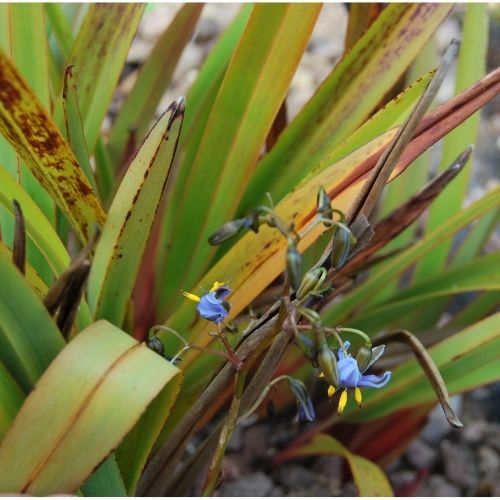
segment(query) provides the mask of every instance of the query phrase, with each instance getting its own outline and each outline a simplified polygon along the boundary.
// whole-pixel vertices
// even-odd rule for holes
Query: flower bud
[[[307,359],[312,362],[315,362],[317,353],[316,347],[314,341],[310,339],[307,335],[296,330],[294,333],[295,342]]]
[[[299,300],[307,296],[310,292],[318,290],[322,284],[326,276],[327,272],[324,267],[319,267],[321,268],[312,269],[307,272],[303,279],[299,289],[297,293],[297,297]]]
[[[351,235],[344,227],[340,226],[336,228],[335,233],[333,237],[332,250],[331,256],[332,266],[336,269],[341,268],[345,263],[350,252],[351,248]]]
[[[319,367],[325,378],[329,384],[337,388],[339,384],[339,376],[337,368],[337,361],[334,353],[324,340],[317,359]]]
[[[315,410],[304,383],[297,379],[291,377],[287,377],[290,389],[296,398],[298,407],[298,413],[299,421],[306,421],[313,422],[316,418]]]
[[[372,351],[371,346],[364,344],[358,351],[356,356],[356,360],[360,371],[362,373],[370,366],[372,358]]]
[[[215,232],[208,238],[209,245],[218,245],[229,239],[238,233],[246,224],[246,218],[243,218],[230,221],[224,224]]]
[[[244,218],[244,224],[246,228],[251,230],[256,233],[258,233],[260,224],[261,222],[260,218],[261,214],[261,211],[257,209],[253,209],[251,213]]]
[[[331,220],[333,215],[333,210],[332,210],[330,197],[323,186],[320,186],[317,196],[317,212],[323,216],[323,217]]]
[[[155,352],[161,356],[164,356],[164,346],[161,340],[156,336],[153,335],[148,337],[146,343],[147,347]]]
[[[302,259],[300,254],[297,249],[294,240],[288,237],[288,247],[286,257],[286,262],[288,274],[289,281],[293,288],[297,291],[300,286],[302,278]]]

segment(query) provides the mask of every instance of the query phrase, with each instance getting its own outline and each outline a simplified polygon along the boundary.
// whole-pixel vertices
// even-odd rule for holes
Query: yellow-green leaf
[[[105,218],[105,214],[90,185],[80,168],[76,159],[38,99],[3,52],[0,51],[0,131],[8,140],[45,189],[50,193],[63,212],[68,218],[81,238],[86,241],[91,234],[93,223],[103,224]]]
[[[257,166],[240,206],[240,210],[245,210],[264,201],[266,191],[271,192],[275,201],[279,201],[344,139],[365,121],[373,110],[416,56],[451,9],[452,4],[420,3],[397,3],[387,5],[375,21],[350,51],[346,53],[314,95],[280,136],[276,144]]]
[[[240,200],[246,181],[254,167],[262,145],[285,96],[313,28],[321,6],[317,4],[258,4],[254,7],[243,34],[226,71],[183,190],[183,194],[175,208],[173,235],[182,234],[182,238],[175,237],[166,244],[172,244],[165,260],[158,263],[159,280],[162,284],[161,307],[173,308],[178,301],[178,289],[192,286],[206,268],[214,251],[206,243],[208,236],[232,214]],[[183,227],[190,227],[189,231],[183,231]]]
[[[379,466],[363,457],[352,453],[336,439],[326,434],[316,434],[310,443],[295,449],[291,450],[287,456],[290,458],[295,458],[307,456],[335,454],[346,459],[352,472],[354,482],[358,490],[360,496],[369,496],[373,497],[382,496],[393,496],[393,492],[390,483],[382,470]]]
[[[36,293],[31,288],[19,271],[5,254],[0,253],[0,276],[2,276],[2,285],[0,289],[0,359],[24,391],[29,391],[34,385],[40,376],[65,344],[63,337]]]
[[[189,41],[193,33],[204,4],[192,3],[181,7],[167,28],[158,39],[150,54],[140,69],[134,86],[125,99],[114,122],[108,142],[108,146],[111,157],[115,166],[120,167],[119,163],[123,158],[125,147],[132,130],[137,144],[142,142],[162,96],[169,84],[174,71],[186,45]]]
[[[178,102],[174,102],[162,116],[152,129],[129,167],[110,208],[107,220],[97,247],[90,275],[88,288],[89,304],[96,318],[104,318],[118,325],[122,324],[149,234],[162,194],[169,178],[184,114],[184,101],[182,97]]]
[[[40,379],[34,391],[29,395],[0,447],[0,491],[43,495],[74,492],[100,463],[120,442],[131,429],[162,388],[179,374],[179,370],[142,344],[138,343],[128,335],[105,321],[100,321],[90,326],[73,340],[58,356]]]
[[[91,5],[76,38],[70,55],[68,59],[68,65],[74,65],[74,76],[77,87],[77,96],[80,107],[86,140],[90,155],[94,151],[100,132],[100,128],[116,86],[132,40],[137,28],[146,4],[122,3],[97,3]],[[55,112],[56,123],[62,123],[62,112],[61,99],[59,99]]]

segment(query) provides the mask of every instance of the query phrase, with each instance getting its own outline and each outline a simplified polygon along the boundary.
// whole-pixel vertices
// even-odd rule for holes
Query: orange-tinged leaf
[[[73,154],[48,114],[36,96],[4,53],[0,51],[0,131],[8,140],[41,184],[52,196],[63,212],[72,223],[79,236],[85,241],[90,237],[93,223],[102,224],[105,218],[105,213]]]
[[[288,458],[295,458],[307,456],[322,455],[327,455],[331,454],[338,455],[346,459],[352,472],[353,478],[360,496],[393,496],[392,489],[388,480],[381,468],[374,463],[362,457],[351,452],[336,439],[326,434],[317,434],[309,444],[292,450],[288,453]]]
[[[205,130],[184,185],[183,195],[176,206],[172,235],[182,234],[182,238],[173,237],[171,241],[162,243],[170,246],[167,258],[158,263],[162,281],[162,308],[173,308],[179,299],[177,293],[180,287],[190,288],[205,270],[215,250],[206,244],[206,239],[226,218],[231,216],[240,200],[246,182],[253,169],[267,134],[282,103],[311,33],[320,10],[321,4],[258,4],[253,7],[252,13],[241,38],[230,61],[208,119]],[[183,232],[183,227],[190,227],[189,231]]]
[[[229,299],[232,305],[231,317],[235,317],[266,287],[284,270],[286,241],[278,232],[265,227],[256,234],[247,234],[231,248],[228,252],[203,278],[196,289],[208,289],[214,281],[230,281],[234,292]],[[316,195],[320,186],[324,186],[333,200],[333,207],[346,212],[361,189],[384,148],[396,133],[395,128],[383,134],[351,154],[308,179],[286,197],[274,209],[285,221],[294,222],[296,231],[300,231],[309,224],[315,214]],[[413,139],[404,152],[393,174],[393,178],[404,170],[416,157],[499,92],[500,88],[500,70],[497,70],[451,101],[446,103],[424,117]],[[210,339],[207,335],[212,325],[195,317],[195,310],[191,304],[184,303],[168,321],[169,325],[185,333],[188,338],[196,338],[197,342],[207,344]],[[317,227],[298,244],[300,252],[309,247],[324,231],[324,227]],[[185,358],[196,357],[196,353],[187,353]],[[189,324],[191,331],[185,332]]]
[[[146,408],[167,383],[180,383],[179,370],[152,351],[106,321],[100,321],[90,326],[73,340],[56,358],[39,380],[36,387],[26,400],[0,447],[0,492],[14,492],[42,495],[74,492],[132,428]]]

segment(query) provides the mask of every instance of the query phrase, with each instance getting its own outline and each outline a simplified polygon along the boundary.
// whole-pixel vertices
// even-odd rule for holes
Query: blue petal
[[[372,349],[372,357],[369,364],[368,365],[365,369],[364,371],[367,371],[383,354],[385,349],[385,345],[379,345]]]
[[[349,388],[353,388],[359,385],[359,382],[362,376],[359,370],[359,368],[356,360],[350,356],[344,357],[339,360],[337,364],[337,368],[339,376],[339,385],[345,387]]]
[[[307,421],[310,422],[314,422],[316,418],[316,416],[314,408],[309,398],[307,404],[299,404],[298,407],[298,420],[301,422]]]
[[[338,358],[339,360],[344,359],[348,357],[342,349],[339,349],[338,352]],[[349,341],[345,341],[344,344],[344,348],[347,352],[350,347],[350,343]]]
[[[216,299],[221,300],[225,299],[232,291],[229,287],[225,286],[222,286],[218,288],[213,292],[215,295]]]
[[[391,372],[387,371],[382,375],[363,375],[360,380],[358,384],[359,387],[365,387],[380,388],[386,385],[389,381],[391,377]]]
[[[203,318],[216,323],[220,323],[227,317],[228,313],[226,309],[223,306],[220,300],[217,299],[214,292],[210,292],[202,296],[197,306],[197,309],[199,313]]]

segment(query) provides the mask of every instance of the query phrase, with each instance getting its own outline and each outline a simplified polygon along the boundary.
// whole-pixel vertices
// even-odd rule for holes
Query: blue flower
[[[362,400],[361,387],[381,388],[387,384],[391,377],[391,372],[388,371],[381,375],[364,375],[365,371],[384,353],[385,346],[378,346],[372,350],[372,358],[365,368],[361,371],[358,365],[358,361],[347,352],[350,346],[350,342],[346,341],[344,344],[344,349],[339,349],[337,356],[338,357],[337,366],[339,381],[338,388],[330,385],[328,389],[328,395],[331,399],[337,389],[342,389],[338,407],[339,415],[344,409],[347,402],[347,390],[354,390],[354,394],[356,402],[360,407]]]
[[[231,293],[231,289],[225,283],[215,282],[213,286],[209,292],[200,297],[187,292],[182,292],[185,297],[198,303],[197,308],[198,312],[203,318],[218,324],[222,323],[229,313],[230,306],[224,299]]]
[[[306,387],[303,382],[299,380],[289,376],[287,378],[289,385],[290,389],[295,396],[297,401],[298,417],[299,422],[311,422],[315,421],[316,417],[315,409],[307,391]]]

